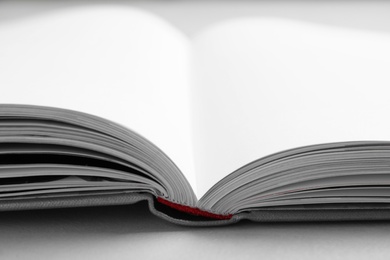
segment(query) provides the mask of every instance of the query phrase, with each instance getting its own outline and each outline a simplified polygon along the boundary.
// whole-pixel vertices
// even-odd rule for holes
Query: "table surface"
[[[291,259],[355,259],[388,259],[390,255],[390,222],[308,223],[281,223],[277,224],[242,222],[232,226],[205,228],[194,228],[178,226],[159,219],[150,214],[144,202],[136,205],[111,207],[13,212],[0,213],[0,259],[115,259],[138,258],[173,259],[213,257],[228,259],[239,257],[243,259],[252,258],[281,259],[287,257]],[[158,1],[120,1],[121,4],[128,4],[147,9],[163,17],[191,36],[207,26],[220,20],[243,15],[261,16],[268,15],[306,20],[321,23],[382,32],[390,33],[390,4],[385,1],[373,3],[368,1],[250,1],[245,5],[235,1],[227,1],[225,5],[219,1],[214,1],[209,5],[195,1],[168,1],[165,5]],[[2,1],[0,8],[0,22],[6,22],[11,19],[22,19],[26,16],[39,14],[46,11],[86,3],[82,1],[37,1],[38,4],[16,1],[16,3]]]
[[[140,259],[160,258],[179,259],[186,257],[202,259],[207,256],[222,259],[232,259],[238,256],[242,259],[248,259],[256,257],[265,257],[269,259],[282,259],[286,256],[290,259],[321,259],[366,259],[373,256],[377,259],[387,259],[390,254],[390,222],[310,223],[254,223],[245,221],[231,226],[200,228],[178,226],[157,218],[148,211],[146,203],[142,202],[135,205],[108,207],[11,212],[0,213],[0,255],[2,259],[81,259],[120,259],[136,257]]]

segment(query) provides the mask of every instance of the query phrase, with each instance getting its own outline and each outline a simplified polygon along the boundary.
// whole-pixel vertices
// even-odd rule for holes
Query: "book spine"
[[[212,213],[201,209],[188,206],[172,202],[158,196],[157,201],[160,203],[176,210],[187,213],[192,215],[204,217],[212,219],[221,220],[226,220],[231,219],[233,215],[229,214],[225,215]]]

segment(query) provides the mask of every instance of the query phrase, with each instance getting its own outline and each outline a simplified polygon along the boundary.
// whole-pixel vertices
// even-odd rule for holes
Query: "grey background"
[[[190,0],[180,0],[120,1],[116,0],[110,1],[88,1],[84,0],[78,1],[74,0],[70,1],[51,1],[47,0],[41,1],[19,1],[0,1],[0,22],[5,22],[11,19],[22,19],[27,16],[40,14],[74,6],[81,6],[105,4],[109,3],[113,5],[138,7],[151,12],[165,19],[190,37],[207,27],[224,20],[241,17],[280,17],[350,28],[385,32],[390,33],[390,2],[386,1],[340,0],[321,1],[309,0],[292,1],[286,0],[253,0],[233,1],[213,0],[209,1],[203,0],[198,1]]]

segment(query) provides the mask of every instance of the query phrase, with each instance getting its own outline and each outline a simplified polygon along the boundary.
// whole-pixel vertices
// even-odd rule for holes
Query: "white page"
[[[0,23],[0,103],[16,103],[52,106],[87,112],[109,119],[129,127],[147,138],[164,151],[178,166],[185,174],[191,185],[195,185],[194,181],[189,113],[188,83],[189,47],[188,39],[165,21],[138,9],[120,6],[96,6],[71,8],[16,20]]]
[[[389,118],[390,109],[390,35],[350,30],[283,20],[246,18],[223,23],[207,30],[197,36],[193,43],[193,88],[195,161],[198,185],[198,196],[202,195],[214,184],[229,173],[254,160],[272,153],[291,148],[305,145],[328,142],[360,140],[390,140],[390,123]]]

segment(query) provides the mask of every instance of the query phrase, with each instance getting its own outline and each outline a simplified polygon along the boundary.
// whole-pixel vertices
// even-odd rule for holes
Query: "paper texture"
[[[384,34],[340,29],[285,20],[261,19],[239,19],[212,27],[200,34],[193,42],[193,72],[194,86],[192,90],[194,119],[194,136],[196,169],[198,181],[198,197],[203,194],[220,179],[240,167],[258,158],[283,150],[306,145],[329,142],[360,140],[390,140],[390,125],[386,120],[390,105],[388,101],[390,81],[389,69],[390,65],[390,37]]]

